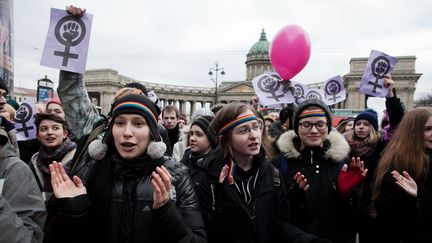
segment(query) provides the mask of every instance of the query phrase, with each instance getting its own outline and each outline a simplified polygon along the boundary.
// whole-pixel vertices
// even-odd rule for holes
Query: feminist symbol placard
[[[398,60],[394,57],[392,57],[384,53],[378,51],[372,50],[363,76],[360,88],[360,92],[366,94],[373,96],[380,97],[385,97],[388,92],[384,84],[384,80],[385,76],[389,74],[394,68]]]
[[[92,15],[87,13],[83,14],[80,18],[68,14],[66,11],[58,9],[51,9],[50,24],[41,61],[41,65],[43,65],[68,71],[80,73],[84,73],[86,64],[90,35],[91,31]]]
[[[33,106],[34,106],[33,102],[25,100],[22,104],[21,104],[16,113],[14,117],[14,120],[17,133],[17,140],[20,141],[34,139],[36,136],[36,131],[34,125]]]
[[[310,89],[306,95],[305,99],[317,99],[323,101],[324,99],[324,94],[323,90],[319,89]]]
[[[264,75],[259,79],[257,84],[259,89],[262,91],[270,94],[271,95],[266,97],[268,98],[272,98],[279,102],[279,98],[281,98],[285,95],[282,93],[277,94],[276,92],[278,91],[282,84],[282,79],[275,75]]]
[[[303,84],[294,82],[293,85],[294,87],[293,92],[292,94],[295,99],[299,99],[304,98],[306,93],[308,92],[308,88],[305,86]]]
[[[254,88],[256,94],[259,98],[260,103],[265,106],[276,104],[285,103],[293,103],[294,99],[289,91],[289,88],[281,82],[284,82],[277,73],[273,72],[268,72],[258,76],[252,80],[252,84]]]
[[[341,76],[338,75],[329,79],[325,82],[324,89],[325,97],[325,101],[327,105],[332,105],[340,102],[346,99],[346,92],[344,88],[343,83]]]
[[[56,38],[59,43],[63,44],[65,48],[64,51],[54,51],[54,55],[63,57],[62,66],[67,66],[69,58],[78,59],[79,54],[74,54],[70,52],[70,48],[77,45],[82,42],[86,33],[86,27],[84,23],[81,19],[71,16],[65,16],[57,22],[54,33]]]

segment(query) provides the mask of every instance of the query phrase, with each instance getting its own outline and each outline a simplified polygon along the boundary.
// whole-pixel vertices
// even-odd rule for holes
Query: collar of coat
[[[335,162],[339,162],[343,160],[348,157],[350,151],[350,147],[348,143],[344,138],[343,135],[336,131],[332,131],[327,135],[327,140],[331,146],[325,151],[324,159],[329,159]],[[286,156],[287,158],[296,159],[301,157],[301,153],[297,149],[294,143],[294,138],[299,137],[292,129],[282,134],[278,140],[277,145],[282,154]]]

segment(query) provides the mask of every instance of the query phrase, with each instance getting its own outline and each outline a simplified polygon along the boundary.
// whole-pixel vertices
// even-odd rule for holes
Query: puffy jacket
[[[206,236],[196,196],[188,176],[186,167],[179,163],[171,160],[166,157],[161,157],[157,163],[162,164],[169,170],[172,176],[171,200],[159,209],[152,209],[153,201],[153,189],[151,183],[151,172],[144,173],[132,187],[130,183],[111,176],[109,181],[96,180],[107,171],[112,174],[113,163],[106,160],[97,161],[91,169],[86,171],[91,174],[86,184],[88,195],[58,200],[58,215],[50,225],[45,242],[120,242],[124,208],[131,202],[132,212],[133,222],[129,229],[132,236],[131,242],[206,242]],[[124,196],[124,191],[131,188],[133,197],[128,201]],[[101,188],[108,191],[111,196],[106,196],[101,192]]]
[[[14,150],[9,141],[0,148],[0,179],[2,186],[0,186],[0,242],[17,243],[38,242],[42,242],[43,237],[43,233],[42,229],[45,222],[46,214],[45,205],[42,196],[32,172],[29,167],[25,163],[18,159]],[[0,129],[0,137],[5,137],[5,131]]]

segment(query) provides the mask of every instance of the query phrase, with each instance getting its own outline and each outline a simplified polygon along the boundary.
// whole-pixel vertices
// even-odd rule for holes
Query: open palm
[[[391,172],[392,175],[395,180],[395,183],[410,195],[414,197],[417,197],[417,185],[413,178],[405,171],[403,171],[402,175],[396,171],[395,170]]]
[[[54,194],[58,198],[70,198],[85,194],[87,193],[84,185],[79,177],[75,176],[71,180],[66,173],[62,164],[61,163],[53,162],[49,167],[51,175],[51,182]]]

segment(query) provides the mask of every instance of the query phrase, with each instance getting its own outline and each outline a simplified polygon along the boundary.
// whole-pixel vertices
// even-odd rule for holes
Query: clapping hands
[[[86,189],[81,180],[78,176],[73,176],[72,181],[66,173],[62,164],[54,161],[53,163],[49,165],[49,168],[51,176],[51,184],[53,189],[54,195],[58,198],[72,198],[80,195],[87,194]]]

